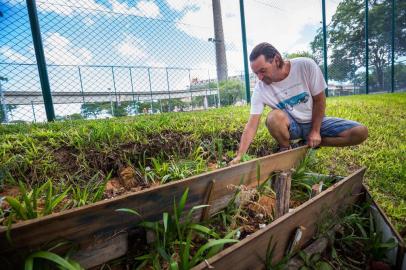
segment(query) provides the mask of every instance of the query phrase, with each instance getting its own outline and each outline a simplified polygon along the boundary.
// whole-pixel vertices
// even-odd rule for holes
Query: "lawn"
[[[150,166],[155,173],[148,179],[162,183],[168,180],[157,172],[164,163],[189,164],[185,161],[204,159],[203,166],[187,165],[184,173],[168,176],[173,180],[189,176],[216,167],[224,166],[233,156],[238,146],[238,142],[249,113],[249,107],[229,107],[202,112],[176,113],[119,118],[104,120],[84,120],[27,125],[21,124],[0,126],[0,166],[1,192],[6,192],[20,181],[32,188],[50,180],[61,190],[68,185],[81,186],[91,183],[99,185],[108,177],[118,177],[130,166],[145,175]],[[328,99],[327,114],[359,121],[369,128],[369,139],[360,146],[341,148],[323,148],[317,151],[318,161],[313,169],[319,172],[346,175],[362,166],[367,166],[366,182],[374,197],[386,212],[399,231],[405,230],[406,220],[406,93],[351,96]],[[259,132],[250,150],[250,156],[261,156],[271,153],[275,143],[262,124]]]

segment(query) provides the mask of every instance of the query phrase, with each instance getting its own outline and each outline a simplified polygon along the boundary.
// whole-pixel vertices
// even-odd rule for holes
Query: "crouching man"
[[[280,53],[270,43],[261,43],[254,48],[249,57],[252,71],[256,74],[259,80],[256,84],[252,97],[250,116],[241,138],[240,145],[237,155],[230,164],[238,164],[242,157],[247,151],[257,131],[265,104],[273,109],[267,116],[265,123],[270,133],[279,145],[278,151],[283,151],[291,148],[290,141],[301,139],[312,148],[320,146],[334,146],[338,147],[356,145],[365,141],[368,136],[368,131],[366,127],[354,121],[325,116],[326,100],[324,92],[327,86],[320,68],[312,59],[303,57],[287,60],[283,60]]]

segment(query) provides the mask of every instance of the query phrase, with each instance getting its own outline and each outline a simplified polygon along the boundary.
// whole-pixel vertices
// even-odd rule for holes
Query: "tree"
[[[243,100],[244,94],[245,93],[243,87],[242,82],[239,80],[226,80],[228,81],[223,81],[219,83],[220,98],[220,102],[221,106],[225,106],[232,105],[239,101]]]
[[[86,118],[92,117],[97,118],[100,113],[102,113],[103,110],[106,109],[105,106],[106,102],[95,102],[93,103],[85,103],[81,105],[81,114]],[[108,104],[110,104],[109,102]]]
[[[365,18],[364,1],[360,0],[343,0],[338,6],[336,11],[328,28],[329,42],[329,51],[331,54],[331,62],[329,66],[329,77],[334,80],[341,81],[350,80],[354,78],[355,73],[359,67],[365,66]],[[384,70],[390,60],[391,44],[390,40],[391,34],[391,15],[391,0],[370,0],[369,17],[369,52],[370,64],[374,66],[375,81],[378,87],[383,88],[384,82]],[[397,1],[396,27],[395,35],[396,39],[395,50],[397,57],[406,55],[406,22],[405,18],[406,12],[406,0]],[[322,56],[323,48],[323,40],[321,28],[311,44],[312,53],[318,57]]]
[[[305,57],[313,59],[319,66],[319,64],[320,60],[313,54],[307,51],[300,51],[296,52],[288,54],[289,53],[284,54],[284,58],[292,59],[294,58],[301,57]]]

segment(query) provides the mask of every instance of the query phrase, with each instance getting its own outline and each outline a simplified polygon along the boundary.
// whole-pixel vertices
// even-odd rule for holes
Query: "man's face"
[[[266,84],[268,85],[277,80],[275,80],[275,79],[279,71],[277,67],[275,57],[271,62],[267,62],[264,55],[260,55],[260,56],[255,59],[255,60],[251,62],[251,68],[253,72],[257,75],[258,79],[262,81]]]

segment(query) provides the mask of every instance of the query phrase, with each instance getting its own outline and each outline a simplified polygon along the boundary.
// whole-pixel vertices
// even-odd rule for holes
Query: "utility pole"
[[[209,41],[214,41],[215,45],[216,55],[216,59],[217,77],[219,81],[227,80],[228,76],[228,72],[226,56],[225,47],[224,35],[222,22],[221,7],[220,0],[212,0],[213,15],[214,25],[214,29],[215,39],[209,39]]]

